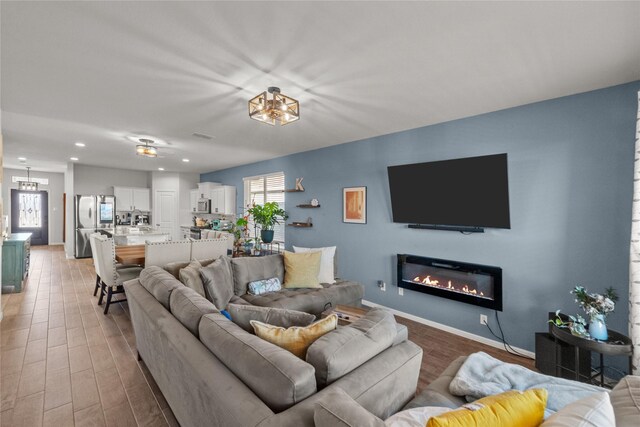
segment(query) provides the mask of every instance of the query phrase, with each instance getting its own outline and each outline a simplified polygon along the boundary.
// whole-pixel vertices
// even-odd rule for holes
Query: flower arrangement
[[[566,316],[568,320],[564,321],[560,314],[560,309],[555,312],[557,318],[547,321],[553,324],[560,328],[568,328],[573,335],[584,338],[589,338],[590,336],[587,330],[587,326],[586,321],[583,317],[578,314],[576,316],[568,315]]]
[[[570,293],[575,294],[575,301],[586,313],[592,321],[599,316],[603,316],[605,317],[615,309],[615,303],[619,298],[614,288],[610,287],[605,290],[604,294],[590,293],[583,287],[578,285]]]

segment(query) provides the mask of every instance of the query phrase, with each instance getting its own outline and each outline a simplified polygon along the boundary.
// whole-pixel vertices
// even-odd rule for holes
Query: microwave
[[[198,200],[197,205],[197,213],[211,213],[211,203],[210,199],[209,199],[202,198]]]

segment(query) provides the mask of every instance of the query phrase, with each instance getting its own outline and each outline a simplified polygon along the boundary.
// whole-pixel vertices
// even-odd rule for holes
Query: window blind
[[[283,171],[266,175],[244,178],[244,201],[245,211],[254,204],[258,205],[262,205],[266,202],[277,202],[280,208],[285,209],[285,179]],[[274,241],[284,243],[285,239],[285,225],[283,220],[281,224],[277,224],[274,228]],[[254,228],[255,224],[250,219],[249,224],[250,235],[254,237]]]

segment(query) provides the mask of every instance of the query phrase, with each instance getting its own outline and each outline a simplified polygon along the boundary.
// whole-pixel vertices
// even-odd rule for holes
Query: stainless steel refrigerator
[[[89,236],[93,233],[103,230],[107,230],[112,232],[115,227],[115,223],[116,201],[114,196],[96,195],[75,195],[75,258],[86,258],[92,256]]]

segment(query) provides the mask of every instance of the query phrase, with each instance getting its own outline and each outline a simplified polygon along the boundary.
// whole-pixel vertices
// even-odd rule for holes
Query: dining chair
[[[115,248],[113,238],[108,238],[96,238],[95,241],[99,275],[100,273],[101,290],[98,305],[101,305],[106,295],[106,302],[104,310],[104,315],[108,314],[109,307],[112,302],[125,302],[126,298],[113,301],[113,295],[124,293],[123,283],[129,280],[139,277],[142,267],[133,267],[120,269],[116,269]]]
[[[98,270],[98,264],[96,258],[96,247],[95,240],[98,239],[103,240],[108,237],[101,233],[93,233],[89,235],[90,239],[90,243],[94,268],[96,272],[96,279],[94,291],[92,296],[96,296],[101,284],[100,278],[100,274]],[[129,264],[124,264],[116,263],[116,270],[121,270],[131,268],[135,268],[140,267],[139,265]]]
[[[228,253],[227,238],[220,238],[218,239],[196,240],[191,241],[191,259],[193,260],[216,259],[224,255],[225,257]]]
[[[189,262],[191,259],[191,242],[187,240],[183,241],[145,242],[145,267],[156,266],[163,266],[171,262]]]

